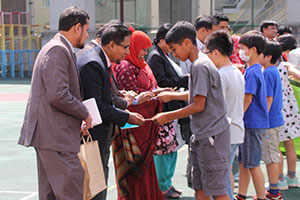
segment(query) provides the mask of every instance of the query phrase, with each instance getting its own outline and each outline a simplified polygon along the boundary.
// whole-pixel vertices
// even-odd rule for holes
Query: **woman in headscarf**
[[[177,125],[177,119],[176,122],[172,121],[160,126],[160,130],[158,139],[157,144],[157,149],[155,153],[154,158],[158,180],[160,189],[166,198],[178,198],[182,192],[174,188],[172,184],[172,178],[174,174],[176,165],[177,157],[177,149],[178,149],[180,132]],[[171,51],[164,38],[168,31],[172,28],[171,24],[167,23],[162,25],[158,30],[156,36],[154,40],[155,47],[148,57],[147,62],[151,68],[157,81],[159,87],[172,87],[183,88],[188,89],[188,76],[182,76],[181,69],[174,61],[172,61],[168,54]],[[185,103],[183,102],[175,101],[171,101],[163,104],[163,112],[175,110],[179,109],[180,107],[179,103]]]
[[[135,102],[127,109],[139,113],[147,120],[142,127],[121,130],[121,133],[116,133],[113,145],[114,160],[115,164],[119,199],[138,200],[145,200],[164,199],[164,196],[159,188],[155,168],[153,156],[156,149],[156,144],[158,137],[159,125],[155,124],[150,120],[156,113],[161,112],[162,108],[161,103],[154,98],[137,106],[138,102]],[[148,91],[153,91],[154,95],[165,89],[159,89],[151,69],[144,60],[144,57],[147,53],[147,49],[152,46],[150,38],[143,31],[133,31],[129,49],[130,53],[120,64],[115,66],[114,70],[119,87],[120,90],[132,90],[137,93]],[[122,137],[123,144],[119,142]],[[123,149],[123,153],[120,153],[120,149]]]

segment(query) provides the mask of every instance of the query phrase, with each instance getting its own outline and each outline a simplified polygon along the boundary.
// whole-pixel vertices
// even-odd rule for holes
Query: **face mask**
[[[250,56],[245,55],[245,51],[242,49],[240,49],[239,52],[239,56],[243,61],[248,62],[250,60]]]

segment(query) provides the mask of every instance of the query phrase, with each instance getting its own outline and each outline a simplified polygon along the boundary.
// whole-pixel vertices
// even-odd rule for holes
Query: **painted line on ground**
[[[6,138],[0,138],[0,141],[18,141],[18,139],[14,139]],[[1,190],[0,192],[1,194]]]
[[[36,193],[38,192],[28,191],[0,191],[0,195],[1,193],[14,194],[31,194]]]
[[[38,192],[34,192],[34,193],[25,197],[20,199],[21,200],[27,200],[38,195]]]

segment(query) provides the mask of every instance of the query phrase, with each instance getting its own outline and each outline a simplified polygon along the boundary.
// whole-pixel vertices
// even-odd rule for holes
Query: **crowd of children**
[[[190,74],[189,92],[164,92],[158,95],[158,99],[163,102],[167,102],[171,100],[189,100],[189,105],[185,108],[174,111],[159,113],[153,119],[156,123],[163,124],[174,119],[190,116],[192,134],[190,143],[191,163],[191,181],[196,193],[196,199],[210,199],[212,195],[214,199],[232,199],[243,200],[247,198],[247,191],[251,177],[257,194],[253,198],[259,200],[267,199],[276,200],[283,199],[280,191],[293,187],[298,187],[298,180],[295,175],[296,163],[296,154],[293,139],[299,136],[299,112],[295,96],[289,82],[289,76],[300,80],[300,73],[297,69],[297,63],[300,59],[291,63],[281,61],[288,61],[292,55],[295,61],[296,53],[291,51],[298,51],[295,37],[291,33],[291,29],[287,27],[280,27],[277,34],[278,23],[271,21],[263,21],[260,27],[260,31],[252,30],[235,39],[229,35],[228,20],[224,20],[219,24],[224,28],[214,29],[214,20],[227,19],[218,13],[217,17],[201,16],[196,19],[195,26],[185,21],[177,22],[166,35],[166,40],[174,56],[181,61],[181,67]],[[237,195],[233,195],[232,179],[230,175],[233,160],[238,153],[239,167],[239,185]],[[286,176],[283,175],[283,161],[279,146],[280,142],[284,142],[288,164],[288,172]],[[234,47],[239,49],[236,56],[245,63],[245,71],[237,69],[240,65],[233,64],[232,53]],[[265,177],[260,167],[261,160],[266,164],[267,172],[267,177]],[[268,178],[269,188],[265,189],[265,178]],[[282,35],[277,38],[278,34]]]

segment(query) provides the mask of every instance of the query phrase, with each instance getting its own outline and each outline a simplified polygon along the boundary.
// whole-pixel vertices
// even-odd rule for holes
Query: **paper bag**
[[[84,181],[85,181],[84,185],[87,189],[84,190],[84,198],[86,199],[90,199],[92,198],[102,191],[107,188],[104,174],[103,167],[100,155],[100,151],[98,145],[98,141],[93,141],[90,134],[89,134],[86,141],[82,136],[82,138],[83,144],[81,144],[80,149],[78,156],[81,161],[82,165],[85,170],[85,177]]]
[[[84,162],[83,158],[79,157],[80,161],[85,173],[84,178],[83,193],[83,200],[90,200],[91,192],[90,194],[89,185],[89,178],[87,169],[85,161]]]

